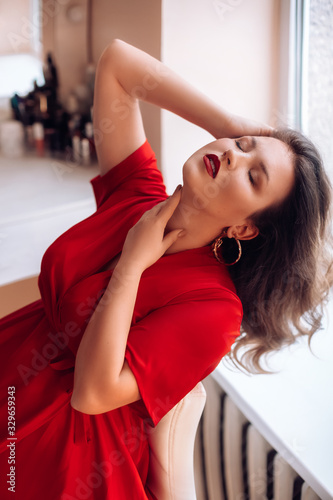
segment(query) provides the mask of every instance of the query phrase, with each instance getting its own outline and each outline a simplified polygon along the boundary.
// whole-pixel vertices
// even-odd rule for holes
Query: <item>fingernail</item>
[[[177,193],[182,187],[183,186],[179,184],[176,188],[173,194]]]

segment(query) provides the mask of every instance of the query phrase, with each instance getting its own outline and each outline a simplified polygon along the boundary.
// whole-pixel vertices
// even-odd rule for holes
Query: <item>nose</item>
[[[221,158],[222,163],[223,161],[226,162],[227,168],[229,170],[236,168],[236,163],[237,155],[233,149],[229,149],[224,152]]]

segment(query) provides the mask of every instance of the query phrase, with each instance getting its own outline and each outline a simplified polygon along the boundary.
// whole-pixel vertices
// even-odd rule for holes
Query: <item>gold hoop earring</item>
[[[224,237],[222,236],[221,236],[215,240],[212,245],[212,249],[215,257],[219,262],[227,266],[231,266],[237,263],[240,259],[242,254],[242,250],[240,242],[237,238],[232,238],[237,242],[238,248],[238,255],[235,261],[231,263],[226,263],[219,255],[218,251],[221,246],[222,246]]]

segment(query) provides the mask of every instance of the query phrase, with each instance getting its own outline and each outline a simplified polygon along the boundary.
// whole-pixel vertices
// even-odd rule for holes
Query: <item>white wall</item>
[[[165,63],[201,90],[231,111],[251,118],[274,123],[278,100],[277,85],[279,53],[278,54],[279,10],[280,0],[167,0],[162,3],[162,58]],[[214,139],[209,134],[167,112],[162,113],[162,168],[167,187],[169,192],[182,181],[181,172],[182,166],[187,157],[204,144]]]

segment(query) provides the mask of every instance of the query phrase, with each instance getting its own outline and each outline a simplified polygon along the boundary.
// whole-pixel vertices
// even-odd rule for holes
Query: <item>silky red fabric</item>
[[[151,427],[201,380],[213,370],[238,336],[242,317],[242,308],[227,270],[217,262],[209,246],[164,256],[144,272],[140,283],[127,345],[126,358],[136,378],[142,398],[139,402],[99,415],[91,416],[80,413],[70,406],[76,352],[87,322],[106,288],[112,274],[111,270],[103,271],[103,267],[120,252],[127,232],[143,213],[167,197],[161,174],[157,168],[155,155],[146,141],[139,149],[107,173],[91,180],[97,204],[96,212],[61,235],[47,250],[42,260],[39,286],[42,298],[0,320],[1,420],[0,466],[1,474],[0,497],[30,500],[72,500],[77,499],[110,500],[145,500],[151,497],[145,486],[149,462],[147,435]],[[16,419],[16,435],[9,439],[7,428],[7,387],[15,387]],[[10,453],[15,449],[15,495],[9,491]]]

